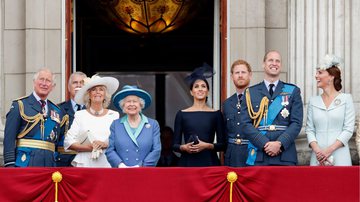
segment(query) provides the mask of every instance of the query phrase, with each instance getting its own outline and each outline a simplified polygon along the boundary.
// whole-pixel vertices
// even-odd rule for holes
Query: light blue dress
[[[340,93],[333,101],[327,109],[320,95],[311,98],[308,107],[306,132],[309,145],[312,141],[317,141],[319,147],[323,149],[331,145],[337,140],[341,141],[345,147],[338,148],[332,155],[334,158],[334,165],[343,166],[348,166],[352,165],[350,152],[348,143],[353,134],[355,119],[355,111],[351,94]],[[318,165],[316,155],[313,151],[311,155],[310,165]]]

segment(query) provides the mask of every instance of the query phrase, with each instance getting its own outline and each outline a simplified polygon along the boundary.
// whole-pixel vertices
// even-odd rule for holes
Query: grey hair
[[[103,103],[102,104],[103,108],[107,108],[109,105],[111,101],[111,95],[108,91],[106,86],[102,85],[99,85],[105,88],[105,98]],[[87,91],[84,95],[84,101],[86,108],[90,108],[91,101],[90,100],[89,92],[95,87],[97,86],[95,86],[91,88],[87,90]]]
[[[39,76],[40,72],[47,72],[51,73],[52,77],[52,85],[55,86],[56,84],[56,77],[54,73],[48,68],[44,67],[45,68],[41,68],[34,74],[33,79],[33,81],[37,80]]]
[[[119,103],[118,103],[123,113],[125,113],[124,110],[125,99],[129,96],[126,96],[126,97],[120,100]],[[141,113],[143,108],[144,110],[145,104],[144,98],[143,100],[141,97],[135,96],[138,97],[140,104],[141,109],[140,111]]]
[[[84,73],[80,71],[76,71],[78,72],[73,72],[70,76],[68,80],[68,89],[70,89],[71,84],[73,80],[73,77],[76,76],[83,76],[85,78],[88,76]]]

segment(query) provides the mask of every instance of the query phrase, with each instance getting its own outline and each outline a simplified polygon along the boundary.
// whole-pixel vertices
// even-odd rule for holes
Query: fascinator
[[[343,63],[343,60],[339,57],[336,56],[332,54],[326,54],[324,57],[317,66],[317,70],[325,70],[334,66],[338,68],[341,72],[341,67]]]
[[[196,68],[190,75],[185,78],[185,81],[190,85],[194,82],[199,79],[204,80],[208,79],[206,78],[211,78],[215,73],[212,67],[205,63],[200,67]]]

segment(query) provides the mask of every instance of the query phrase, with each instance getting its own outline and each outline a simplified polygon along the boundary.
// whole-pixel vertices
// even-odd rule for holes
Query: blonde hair
[[[111,101],[111,96],[107,89],[107,87],[103,85],[97,85],[103,87],[105,92],[105,98],[102,104],[103,108],[107,108],[109,105]],[[84,101],[86,108],[90,108],[91,102],[89,94],[92,89],[98,86],[93,86],[92,88],[88,89],[86,93],[84,95]]]

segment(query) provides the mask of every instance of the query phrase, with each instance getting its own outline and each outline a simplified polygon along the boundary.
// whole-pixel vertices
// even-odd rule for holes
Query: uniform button
[[[229,120],[229,118],[226,119]]]
[[[136,151],[137,152],[139,152],[138,148]]]
[[[239,121],[237,124],[238,125],[240,125]]]
[[[240,114],[240,111],[236,112],[239,114]]]
[[[124,159],[127,160],[128,160],[128,158]]]
[[[140,159],[136,158],[136,162],[137,161]]]
[[[237,134],[237,137],[240,137],[240,134]]]
[[[273,100],[269,100],[272,102],[273,102]]]
[[[258,105],[255,106],[258,108]]]
[[[126,153],[127,152],[130,150],[126,149]]]

